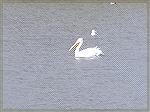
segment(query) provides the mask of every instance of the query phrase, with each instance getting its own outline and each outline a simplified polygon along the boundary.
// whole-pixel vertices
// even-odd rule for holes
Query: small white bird
[[[116,2],[112,2],[109,4],[114,5],[116,4]]]
[[[97,35],[97,32],[94,30],[92,30],[91,35],[93,36]]]
[[[70,52],[71,49],[75,49],[75,57],[80,57],[85,58],[99,56],[100,55],[104,55],[104,53],[99,49],[101,48],[96,47],[98,46],[91,48],[89,48],[79,51],[79,49],[81,46],[83,42],[83,38],[78,38],[74,45],[69,49]]]

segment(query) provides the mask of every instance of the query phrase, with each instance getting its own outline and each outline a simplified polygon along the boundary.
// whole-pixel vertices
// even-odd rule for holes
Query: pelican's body
[[[79,51],[79,49],[81,46],[83,42],[83,38],[79,38],[75,43],[69,50],[69,51],[74,48],[75,48],[75,57],[90,57],[99,56],[101,54],[105,54],[99,49],[101,48],[96,47],[98,46],[91,48],[89,48]]]
[[[94,30],[92,30],[91,35],[93,36],[97,35],[97,32]]]

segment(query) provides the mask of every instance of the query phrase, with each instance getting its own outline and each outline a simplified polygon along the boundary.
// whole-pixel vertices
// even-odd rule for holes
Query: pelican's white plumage
[[[101,48],[96,47],[98,46],[91,48],[89,48],[79,51],[79,49],[81,46],[83,42],[83,38],[78,38],[74,45],[69,49],[70,52],[70,50],[75,48],[75,57],[90,57],[99,56],[100,54],[104,55],[104,53],[99,49]]]

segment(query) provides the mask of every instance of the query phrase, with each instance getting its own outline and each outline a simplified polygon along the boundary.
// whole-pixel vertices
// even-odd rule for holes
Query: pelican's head
[[[78,38],[74,45],[69,49],[69,51],[73,49],[77,49],[78,47],[78,50],[81,46],[83,42],[83,38]]]

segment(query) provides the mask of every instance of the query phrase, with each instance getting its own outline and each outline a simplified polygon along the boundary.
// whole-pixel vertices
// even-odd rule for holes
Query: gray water
[[[4,4],[3,9],[3,74],[3,105],[5,109],[61,109],[59,108],[68,109],[145,109],[147,106],[147,19],[146,4],[142,3],[119,3],[116,5],[111,5],[108,3],[96,3],[98,4],[91,3],[81,4],[77,3],[73,4],[69,3],[63,4],[51,4],[45,3],[29,4],[17,3],[13,4]],[[81,49],[98,46],[103,51],[105,55],[94,59],[81,59],[77,60],[74,58],[74,54],[68,51],[71,46],[79,37],[83,37],[84,41]],[[95,29],[98,33],[98,35],[93,37],[90,34],[92,29]]]

